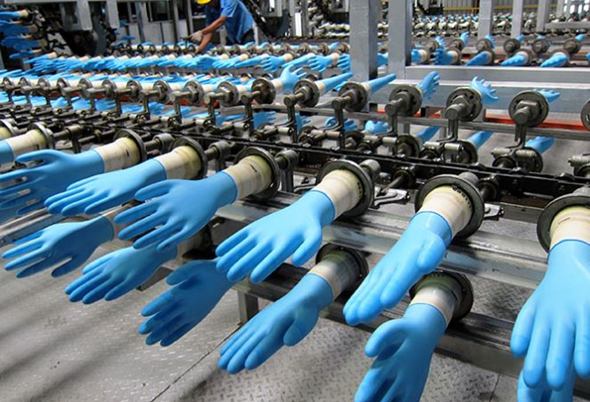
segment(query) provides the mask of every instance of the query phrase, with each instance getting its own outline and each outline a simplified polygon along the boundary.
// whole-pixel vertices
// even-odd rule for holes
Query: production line
[[[324,317],[372,333],[363,351],[373,363],[358,385],[354,400],[418,402],[422,398],[435,352],[519,378],[514,399],[520,402],[567,402],[590,395],[590,189],[590,158],[583,147],[568,157],[569,171],[548,171],[547,166],[565,143],[575,140],[586,146],[590,127],[590,99],[568,111],[567,123],[556,117],[570,97],[568,85],[517,86],[517,93],[500,81],[486,79],[490,71],[523,67],[535,72],[547,68],[578,73],[587,67],[585,33],[568,33],[555,42],[543,34],[497,39],[510,31],[508,15],[495,16],[493,34],[476,37],[477,17],[424,17],[414,19],[414,43],[408,42],[406,68],[418,72],[401,76],[392,67],[393,42],[386,42],[388,26],[373,27],[382,42],[372,41],[371,73],[362,80],[354,42],[334,41],[338,28],[317,22],[329,11],[318,4],[310,10],[322,40],[213,45],[205,53],[188,40],[160,44],[123,38],[107,54],[83,55],[63,54],[59,40],[39,41],[51,29],[21,28],[45,25],[38,11],[0,10],[1,31],[22,67],[0,71],[0,238],[6,270],[24,282],[39,274],[51,281],[68,276],[64,299],[85,304],[119,302],[165,279],[167,289],[138,312],[145,319],[137,330],[149,347],[182,345],[229,292],[236,291],[247,305],[261,298],[273,302],[256,314],[249,313],[239,329],[228,336],[218,353],[217,368],[233,375],[261,368],[285,346],[297,349]],[[472,311],[478,296],[471,282],[478,278],[535,289],[513,324]],[[535,224],[538,241],[512,244],[485,224]],[[480,75],[458,82],[449,78],[450,69],[482,69]],[[109,243],[117,249],[95,260],[91,255]]]

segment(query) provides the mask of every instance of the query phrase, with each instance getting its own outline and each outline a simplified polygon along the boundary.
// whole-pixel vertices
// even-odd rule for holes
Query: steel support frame
[[[539,0],[539,4],[538,8],[537,17],[536,31],[540,33],[545,32],[547,28],[546,26],[547,24],[550,12],[550,6],[551,0]]]
[[[364,81],[377,77],[378,30],[377,23],[380,17],[380,0],[351,0],[350,7],[350,35],[351,57],[351,65],[355,80],[360,81]]]
[[[480,0],[479,13],[478,39],[481,39],[492,33],[493,25],[493,14],[494,0]]]
[[[512,17],[511,38],[515,38],[522,34],[523,23],[524,5],[524,0],[514,0],[512,13]]]

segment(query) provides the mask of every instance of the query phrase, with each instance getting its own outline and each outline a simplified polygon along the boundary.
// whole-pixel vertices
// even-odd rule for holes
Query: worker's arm
[[[212,23],[203,29],[201,32],[203,36],[203,41],[207,35],[211,36],[212,33],[216,31],[222,26],[224,25],[228,18],[226,15],[221,14],[219,18],[217,19]]]
[[[211,42],[213,34],[211,33],[207,34],[204,34],[197,49],[198,54],[199,53],[203,53],[206,49],[209,43]]]

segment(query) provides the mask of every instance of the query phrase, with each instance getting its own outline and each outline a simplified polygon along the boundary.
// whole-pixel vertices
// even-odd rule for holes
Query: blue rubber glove
[[[567,381],[563,388],[559,391],[553,391],[548,385],[546,381],[543,381],[538,387],[530,387],[525,383],[522,371],[519,377],[517,392],[517,400],[520,402],[573,402],[573,390],[576,378],[573,369],[570,369]]]
[[[235,64],[235,68],[240,68],[253,67],[258,65],[266,58],[270,56],[268,55],[259,55],[261,56],[252,57],[246,60],[241,61]]]
[[[167,277],[167,283],[173,287],[148,304],[142,311],[143,317],[149,317],[139,328],[139,334],[147,335],[146,344],[151,345],[160,342],[161,346],[165,347],[174,343],[200,323],[213,309],[232,285],[223,274],[218,273],[215,266],[216,260],[192,261],[179,268]]]
[[[283,93],[289,93],[293,91],[295,85],[299,80],[305,76],[305,72],[301,68],[297,68],[293,66],[289,66],[284,68],[279,77],[282,83],[282,87]]]
[[[377,58],[377,66],[379,67],[384,66],[388,64],[388,54],[380,53],[378,53]]]
[[[6,141],[0,141],[0,165],[13,164],[15,159],[13,152],[11,148]]]
[[[17,11],[0,11],[0,20],[5,20],[20,19],[22,16],[21,12]]]
[[[335,217],[335,208],[330,199],[323,192],[311,190],[294,203],[288,207],[259,219],[225,240],[217,249],[216,253],[220,258],[218,265],[220,272],[226,273],[229,281],[238,281],[243,279],[252,271],[251,280],[255,282],[260,282],[270,275],[274,270],[290,256],[294,265],[301,266],[315,254],[321,245],[323,227],[331,224]],[[303,215],[307,219],[300,219]]]
[[[343,73],[347,73],[351,71],[351,66],[350,55],[346,54],[342,55],[341,55],[338,62],[338,66]]]
[[[308,63],[308,67],[313,71],[321,73],[325,72],[333,63],[333,59],[331,55],[325,56],[315,55]]]
[[[252,370],[260,366],[285,345],[290,346],[295,346],[308,335],[317,323],[320,311],[332,302],[332,290],[329,284],[322,278],[314,274],[306,274],[296,286],[283,297],[260,312],[228,340],[221,350],[221,357],[218,363],[218,367],[232,374],[236,374],[244,369]]]
[[[216,69],[225,69],[234,68],[238,62],[242,61],[240,57],[241,56],[235,56],[235,57],[227,59],[222,59],[218,60],[212,64],[212,67]]]
[[[556,100],[560,97],[560,92],[554,90],[542,89],[537,89],[534,91],[538,92],[545,97],[548,102],[551,103]]]
[[[573,362],[577,374],[583,378],[590,378],[590,317],[587,310],[590,303],[590,269],[587,264],[590,259],[590,244],[576,240],[565,240],[553,246],[549,253],[547,272],[540,284],[521,310],[514,326],[511,341],[512,352],[518,357],[526,356],[523,369],[523,377],[526,384],[533,388],[542,384],[545,374],[548,386],[557,391],[563,388],[568,378],[568,371]]]
[[[218,209],[235,201],[237,196],[237,188],[233,179],[227,174],[222,171],[210,177],[200,180],[168,180],[151,185],[137,192],[135,198],[140,201],[149,201],[128,210],[116,216],[114,220],[118,224],[131,224],[119,233],[119,239],[128,240],[154,229],[136,240],[133,245],[137,249],[143,248],[153,244],[157,244],[157,249],[161,251],[174,247],[198,232],[208,223]],[[186,200],[199,200],[198,205]]]
[[[0,190],[0,209],[12,208],[16,206],[23,207],[17,211],[19,215],[41,208],[45,199],[66,189],[70,184],[87,177],[102,173],[104,169],[104,162],[98,153],[92,150],[78,154],[69,154],[53,150],[43,150],[29,153],[16,157],[19,163],[40,162],[42,163],[0,175],[0,183],[6,183],[24,179]],[[6,197],[25,190],[29,190],[27,194],[5,200]]]
[[[538,136],[532,139],[531,139],[526,142],[525,146],[537,150],[541,154],[545,153],[548,150],[553,146],[555,142],[555,138],[549,137]]]
[[[470,36],[468,32],[465,32],[460,35],[460,39],[463,43],[465,47],[466,46],[468,45],[469,38]]]
[[[396,79],[396,75],[394,74],[390,74],[385,76],[377,78],[375,78],[375,79],[365,82],[369,84],[370,90],[370,95],[379,91],[392,81]]]
[[[269,56],[260,62],[260,67],[264,70],[270,73],[274,73],[286,63],[286,59],[284,57],[274,56]]]
[[[350,325],[356,325],[373,321],[384,309],[395,307],[416,281],[424,275],[433,272],[441,262],[452,239],[452,229],[446,220],[434,212],[424,211],[416,214],[411,220],[402,236],[394,246],[375,266],[346,304],[344,308],[344,314],[347,321]]]
[[[344,122],[344,130],[345,132],[354,131],[358,129],[358,127],[354,121],[355,120],[347,119]],[[335,127],[336,123],[336,119],[334,117],[330,117],[326,119],[324,123],[324,127],[328,128],[332,128]]]
[[[569,57],[564,53],[559,52],[561,53],[555,53],[541,64],[540,67],[545,68],[551,68],[562,67],[566,65],[569,61]]]
[[[496,89],[493,89],[491,85],[486,83],[485,79],[479,79],[478,77],[474,77],[470,84],[470,88],[474,89],[480,93],[482,97],[482,101],[484,105],[490,105],[496,103],[500,99],[496,95]]]
[[[107,302],[121,297],[139,286],[150,278],[160,266],[176,257],[177,249],[172,249],[160,252],[154,247],[139,250],[129,247],[108,254],[92,262],[82,270],[82,276],[67,286],[65,291],[71,302],[81,301],[85,304],[91,304],[104,298]]]
[[[422,64],[426,62],[427,61],[425,57],[427,56],[425,52],[424,52],[419,49],[412,49],[411,56],[411,60],[413,64]]]
[[[476,149],[478,149],[483,145],[490,139],[493,134],[493,132],[487,131],[480,131],[471,135],[467,140],[467,141],[472,142]]]
[[[311,53],[301,56],[290,61],[285,64],[284,64],[283,68],[285,68],[289,66],[296,67],[302,67],[308,64],[315,56],[315,54]]]
[[[387,122],[382,121],[378,121],[368,120],[365,125],[364,130],[374,135],[383,134],[388,132],[389,131],[389,127],[387,123]]]
[[[151,184],[166,180],[166,172],[163,166],[154,158],[145,162],[127,169],[100,174],[74,183],[67,187],[66,191],[52,196],[45,201],[45,205],[50,213],[66,216],[72,216],[84,213],[90,215],[104,211],[122,204],[131,200],[137,191]]]
[[[450,65],[453,61],[453,56],[443,48],[438,48],[433,51],[434,64],[437,65]]]
[[[524,66],[527,61],[527,57],[524,53],[520,52],[517,52],[516,54],[500,63],[501,66]]]
[[[432,356],[439,340],[445,332],[446,324],[444,317],[435,307],[427,304],[414,304],[409,306],[402,318],[386,322],[379,327],[370,338],[365,348],[365,352],[368,357],[376,359],[372,366],[360,385],[355,397],[355,402],[385,401],[419,402],[428,376]]]
[[[58,266],[52,270],[52,277],[58,277],[73,271],[84,263],[100,245],[113,240],[114,236],[113,226],[107,218],[101,216],[91,220],[82,222],[71,222],[55,224],[13,243],[18,246],[2,253],[2,259],[15,259],[6,264],[5,269],[9,271],[19,270],[16,277],[21,278],[33,275],[52,267]]]
[[[414,134],[421,139],[423,143],[429,141],[439,132],[440,128],[441,127],[437,127],[431,126],[433,127],[427,127],[421,130],[418,133]]]
[[[471,58],[465,65],[468,66],[482,66],[491,64],[492,60],[490,54],[487,52],[481,52]]]
[[[417,84],[417,88],[422,92],[423,100],[429,100],[435,93],[439,86],[440,76],[437,71],[433,71],[428,74]]]

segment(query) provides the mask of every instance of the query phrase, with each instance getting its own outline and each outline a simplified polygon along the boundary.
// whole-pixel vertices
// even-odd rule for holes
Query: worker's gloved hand
[[[107,301],[112,301],[128,293],[149,279],[161,265],[175,258],[177,254],[177,249],[171,249],[160,252],[154,247],[138,250],[130,247],[110,253],[92,262],[83,269],[82,276],[70,284],[65,291],[71,302],[83,301],[84,304],[91,304],[104,298]]]
[[[543,383],[545,375],[550,388],[557,391],[563,388],[568,379],[568,371],[573,362],[577,374],[583,378],[590,378],[590,317],[588,313],[590,304],[590,268],[588,264],[590,260],[590,244],[577,240],[563,240],[553,247],[549,253],[548,268],[544,278],[520,312],[513,329],[511,344],[512,351],[517,357],[526,356],[523,368],[524,382],[530,387],[536,387]]]
[[[474,77],[470,84],[471,88],[477,91],[481,94],[483,103],[486,105],[495,104],[499,99],[496,95],[496,89],[493,89],[491,85],[486,83],[485,79],[479,79],[478,77]]]
[[[215,266],[216,260],[204,260],[190,262],[179,268],[167,277],[167,283],[173,287],[148,304],[142,311],[143,317],[149,317],[139,328],[139,334],[147,335],[146,344],[151,345],[159,343],[164,347],[171,345],[200,323],[213,309],[232,285],[223,274],[218,273]]]
[[[401,237],[391,250],[379,261],[346,304],[344,308],[344,314],[347,321],[350,325],[356,325],[373,321],[384,309],[394,307],[418,279],[424,275],[433,272],[443,259],[447,248],[452,239],[452,229],[448,222],[438,214],[428,211],[423,211],[414,215]]]
[[[235,282],[243,279],[252,271],[251,280],[255,282],[260,282],[270,275],[273,271],[291,255],[293,264],[300,267],[315,254],[321,245],[322,239],[322,228],[333,222],[335,215],[335,208],[331,200],[323,192],[311,190],[290,206],[257,220],[228,238],[217,248],[216,253],[220,258],[217,265],[220,272],[227,273],[228,280]]]
[[[65,190],[69,184],[87,177],[102,173],[104,169],[104,164],[99,154],[93,151],[89,151],[78,154],[69,154],[53,150],[43,150],[25,154],[17,157],[17,162],[21,163],[40,162],[39,164],[0,175],[0,183],[17,182],[8,186],[0,191],[0,209],[6,209],[21,206],[18,212],[19,216],[40,208],[48,197]],[[26,190],[30,192],[14,198],[7,199],[5,198]]]
[[[57,277],[67,274],[82,265],[100,245],[113,240],[114,232],[111,222],[105,217],[98,217],[92,220],[81,222],[71,222],[55,224],[13,243],[18,246],[2,253],[2,259],[14,259],[4,266],[7,271],[19,270],[17,277],[21,278],[33,275],[49,268],[53,267],[52,276]]]
[[[52,196],[45,201],[45,205],[50,213],[66,216],[72,216],[84,213],[90,215],[98,213],[122,204],[131,200],[137,191],[149,185],[166,179],[166,172],[164,168],[158,161],[152,159],[138,165],[125,169],[96,175],[74,183],[67,187],[66,191]]]
[[[308,67],[313,71],[320,73],[324,72],[334,63],[334,59],[331,55],[325,56],[315,55],[308,63]]]
[[[289,93],[293,91],[295,85],[299,80],[305,76],[305,73],[302,68],[297,68],[293,66],[289,66],[284,68],[279,77],[282,83],[282,89],[284,93]]]
[[[552,390],[544,380],[538,387],[530,387],[525,383],[522,371],[519,377],[517,392],[517,398],[518,402],[572,402],[573,398],[573,390],[575,382],[575,374],[572,367],[569,372],[567,381],[561,390],[557,391]]]
[[[270,73],[274,73],[281,67],[286,63],[286,61],[284,57],[273,56],[269,56],[260,62],[260,67],[264,70]]]
[[[202,31],[199,30],[190,35],[189,38],[190,41],[196,43],[201,43],[203,39],[203,35]]]
[[[429,304],[413,304],[408,307],[403,317],[383,324],[373,333],[366,345],[365,352],[368,357],[376,359],[371,368],[360,385],[355,397],[355,402],[383,401],[391,401],[418,402],[422,394],[428,375],[431,359],[435,348],[446,328],[445,319],[439,310]]]
[[[157,249],[161,251],[174,247],[198,232],[208,223],[218,209],[235,201],[237,196],[237,188],[233,179],[227,173],[219,172],[211,177],[200,180],[168,180],[151,185],[137,192],[135,198],[140,201],[148,201],[143,204],[130,209],[116,216],[114,221],[118,224],[131,224],[119,233],[119,239],[128,240],[152,230],[135,241],[133,246],[138,249],[157,243]],[[198,206],[194,203],[186,200],[198,200]]]
[[[322,278],[314,274],[307,274],[302,279],[289,293],[260,312],[228,340],[221,350],[221,357],[218,363],[219,368],[226,370],[231,374],[235,374],[245,369],[252,370],[260,366],[283,346],[294,346],[306,337],[316,325],[320,311],[332,302],[332,290],[329,284]]]

